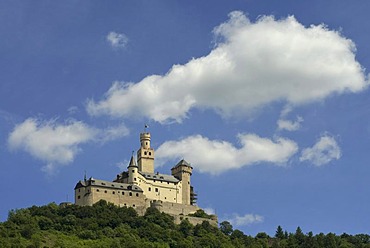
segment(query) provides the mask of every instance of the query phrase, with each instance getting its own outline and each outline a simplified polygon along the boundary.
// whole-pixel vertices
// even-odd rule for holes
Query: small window
[[[134,178],[134,182],[135,181],[138,179]]]
[[[110,186],[114,187],[116,185],[113,184]]]
[[[150,188],[149,186],[148,191],[151,191],[151,187]]]
[[[131,205],[134,207],[135,207],[135,204]]]
[[[107,193],[107,190],[105,190],[104,193]]]
[[[99,192],[99,189],[95,190],[98,192]]]
[[[107,185],[105,183],[101,183],[101,185]]]
[[[131,193],[130,191],[129,196],[132,196],[132,192]]]
[[[126,193],[122,192],[122,196],[123,195]]]
[[[151,152],[149,152],[149,155],[151,155]]]
[[[168,181],[167,184],[170,184]]]
[[[115,194],[115,191],[113,191],[112,194]]]
[[[139,197],[139,195],[140,194],[136,193],[136,196]]]
[[[80,199],[82,197],[79,196],[76,198]]]
[[[80,189],[78,189],[78,192],[80,192]]]
[[[132,173],[136,172],[134,171],[136,170],[132,170]]]
[[[148,145],[148,142],[146,142],[146,145]]]
[[[147,152],[145,150],[144,155],[147,155]]]
[[[166,197],[165,198],[166,200]]]
[[[158,188],[155,188],[155,192],[158,192]]]
[[[128,204],[124,203],[124,207],[125,206]]]

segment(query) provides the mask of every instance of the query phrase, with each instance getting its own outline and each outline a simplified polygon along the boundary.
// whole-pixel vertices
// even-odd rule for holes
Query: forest
[[[25,247],[29,248],[44,247],[123,247],[134,248],[138,247],[159,248],[178,247],[182,248],[197,247],[217,247],[286,248],[322,248],[348,248],[352,247],[361,248],[370,247],[370,236],[366,234],[350,235],[345,233],[338,235],[333,233],[323,234],[304,233],[299,226],[293,233],[285,232],[282,227],[278,226],[274,235],[270,236],[263,232],[259,233],[254,237],[234,228],[228,221],[221,222],[218,227],[212,226],[206,221],[194,226],[185,219],[178,225],[174,224],[172,217],[153,208],[149,208],[144,216],[138,216],[134,208],[118,207],[103,200],[91,206],[79,206],[75,205],[61,206],[53,203],[43,206],[33,206],[29,208],[10,210],[7,221],[0,223],[0,248]]]

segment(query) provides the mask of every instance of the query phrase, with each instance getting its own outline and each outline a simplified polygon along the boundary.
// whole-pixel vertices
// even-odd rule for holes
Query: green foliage
[[[75,205],[60,207],[53,203],[43,206],[33,206],[29,208],[9,211],[8,221],[0,223],[0,247],[4,248],[19,247],[79,247],[127,247],[131,248],[148,247],[164,248],[213,247],[229,248],[233,247],[264,248],[289,248],[293,247],[302,248],[319,248],[323,247],[348,248],[370,248],[370,236],[366,234],[349,235],[345,233],[339,236],[332,233],[326,234],[321,233],[314,236],[312,232],[304,234],[299,226],[294,233],[289,234],[278,225],[274,238],[263,232],[253,237],[245,234],[239,230],[234,230],[231,224],[226,221],[220,223],[220,228],[215,227],[207,221],[194,226],[185,218],[179,225],[175,225],[171,216],[160,212],[155,209],[149,208],[144,216],[138,216],[134,209],[125,207],[121,208],[102,200],[94,205],[81,207]],[[195,214],[199,217],[205,217],[200,211]]]
[[[222,231],[225,235],[229,235],[233,232],[233,228],[230,222],[226,221],[224,221],[220,223],[220,227],[221,233]]]
[[[204,218],[209,219],[213,218],[213,215],[211,215],[207,214],[204,210],[200,209],[198,209],[195,213],[191,214],[188,215],[190,216]]]

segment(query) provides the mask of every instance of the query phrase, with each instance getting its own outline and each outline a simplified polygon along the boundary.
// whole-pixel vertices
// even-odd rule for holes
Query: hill
[[[349,247],[370,248],[370,236],[366,234],[351,235],[345,234],[338,236],[332,233],[313,235],[312,232],[306,234],[298,227],[295,233],[288,233],[279,226],[274,237],[270,237],[265,233],[260,233],[253,237],[233,228],[229,222],[225,221],[221,223],[219,228],[211,225],[206,221],[193,227],[185,218],[178,226],[174,224],[172,217],[155,209],[149,208],[144,216],[138,216],[133,208],[120,208],[103,200],[92,206],[79,206],[73,205],[59,206],[54,203],[43,206],[33,206],[29,208],[10,211],[7,221],[0,223],[0,247],[6,248],[11,247],[109,247],[191,247],[262,247],[308,247],[319,248]]]

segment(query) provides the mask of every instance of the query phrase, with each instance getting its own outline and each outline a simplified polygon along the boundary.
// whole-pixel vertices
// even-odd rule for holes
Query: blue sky
[[[156,152],[156,170],[165,173],[182,157],[194,166],[192,181],[199,198],[198,205],[218,215],[220,220],[230,220],[236,228],[253,235],[263,231],[273,235],[278,224],[292,233],[298,225],[306,232],[367,233],[370,227],[370,167],[370,108],[368,80],[370,32],[370,3],[366,1],[260,1],[135,1],[88,2],[72,1],[55,2],[45,1],[0,1],[0,187],[1,191],[0,220],[5,220],[9,209],[73,200],[73,187],[85,175],[110,181],[126,166],[132,150],[139,149],[139,135],[146,122],[152,135],[152,145]]]

